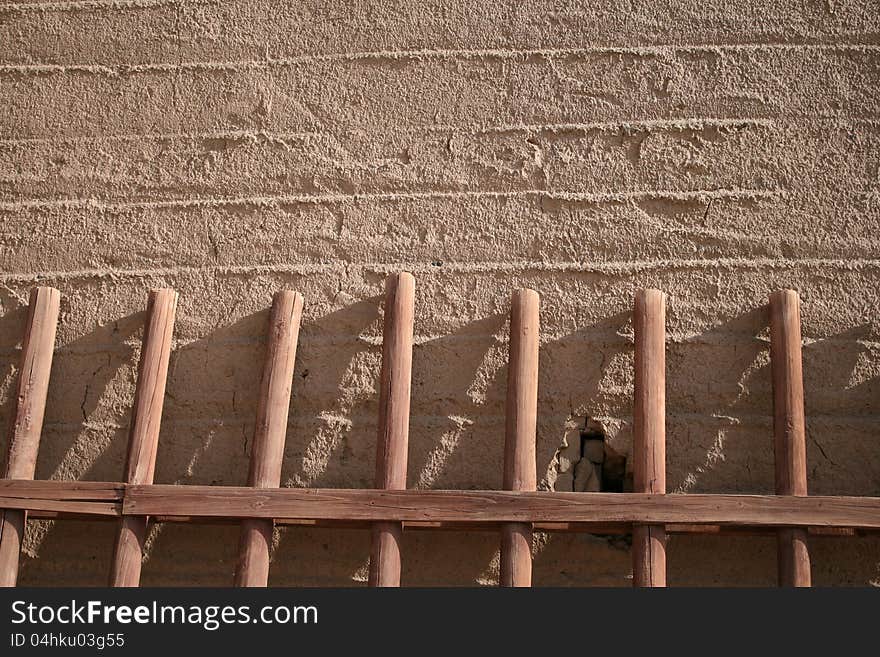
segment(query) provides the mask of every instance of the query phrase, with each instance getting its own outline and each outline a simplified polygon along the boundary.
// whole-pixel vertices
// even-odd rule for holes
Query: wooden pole
[[[634,493],[666,494],[665,449],[665,296],[660,290],[648,289],[636,292],[634,312],[635,355],[633,475],[634,473]],[[635,525],[633,529],[633,585],[637,587],[666,587],[666,533],[664,525]]]
[[[774,416],[776,495],[807,496],[807,484],[804,400],[800,314],[798,293],[792,290],[779,290],[770,295],[771,358]],[[812,584],[806,528],[780,529],[777,540],[778,552],[778,578],[780,586],[808,587]]]
[[[50,287],[39,287],[31,291],[25,332],[22,349],[22,362],[17,391],[13,425],[10,432],[8,456],[4,478],[32,480],[34,476],[45,410],[60,304],[60,291]],[[9,587],[16,585],[19,567],[20,552],[26,526],[26,510],[7,510],[0,513],[0,586]]]
[[[266,359],[261,382],[256,425],[254,434],[248,481],[248,485],[257,488],[280,488],[281,472],[297,345],[303,306],[303,297],[294,291],[280,291],[274,297],[269,325]],[[268,583],[270,549],[274,524],[272,520],[256,519],[244,519],[241,525],[239,556],[235,577],[235,585],[241,587],[265,587]]]
[[[539,311],[540,299],[538,293],[529,289],[518,289],[513,294],[511,308],[504,463],[503,486],[508,491],[536,491],[536,458],[535,451],[537,420],[539,342]],[[532,525],[528,523],[506,523],[501,527],[500,585],[507,587],[530,587],[532,578]]]
[[[172,288],[150,291],[130,429],[126,470],[126,482],[130,484],[151,484],[153,480],[172,339],[177,300],[177,294]],[[109,583],[116,587],[135,587],[139,585],[147,523],[147,516],[124,516],[119,525]]]
[[[380,402],[376,468],[376,486],[381,489],[402,490],[406,488],[406,476],[410,411],[413,332],[414,320],[414,277],[407,271],[387,278],[386,287],[385,312],[383,334],[383,354],[380,384]],[[400,547],[402,524],[398,522],[379,522],[373,524],[369,578],[369,586],[399,587],[401,570]]]

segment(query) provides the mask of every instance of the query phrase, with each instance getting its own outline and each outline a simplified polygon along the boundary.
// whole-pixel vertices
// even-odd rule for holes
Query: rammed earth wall
[[[668,292],[668,479],[670,492],[773,492],[773,456],[765,301],[772,289],[791,286],[802,294],[810,493],[880,495],[880,195],[880,17],[875,0],[826,0],[629,2],[230,2],[144,0],[29,2],[0,4],[0,420],[9,422],[28,290],[38,281],[62,290],[62,313],[37,478],[120,480],[147,290],[172,285],[181,295],[157,469],[156,483],[245,484],[271,294],[284,286],[303,292],[305,305],[282,480],[293,486],[368,487],[373,483],[383,279],[404,267],[416,274],[416,325],[409,486],[494,489],[501,486],[508,303],[512,289],[529,285],[543,295],[537,474],[541,486],[571,485],[571,475],[559,477],[559,456],[589,416],[620,456],[631,452],[633,291],[647,285]],[[105,583],[115,524],[32,522],[20,583],[39,585]],[[351,585],[365,581],[368,531],[290,529],[279,533],[269,583],[277,585]],[[231,584],[239,530],[236,526],[164,526],[152,530],[144,584]],[[774,584],[776,556],[773,538],[677,537],[669,539],[670,584]],[[411,532],[404,541],[404,585],[487,585],[497,580],[496,535]],[[554,534],[538,539],[535,585],[628,585],[632,567],[625,540]],[[880,581],[880,539],[813,540],[814,584],[863,584]]]

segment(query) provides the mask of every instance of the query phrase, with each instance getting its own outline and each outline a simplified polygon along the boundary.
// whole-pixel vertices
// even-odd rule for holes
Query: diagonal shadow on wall
[[[49,386],[44,426],[35,476],[40,479],[83,480],[120,480],[121,468],[111,469],[103,465],[109,453],[124,456],[124,445],[131,403],[129,397],[135,377],[138,345],[145,313],[140,311],[96,327],[93,331],[61,346],[55,350]],[[38,553],[41,559],[24,558],[21,563],[21,582],[26,583],[32,571],[50,569],[60,578],[68,578],[74,584],[104,584],[105,571],[95,580],[96,564],[101,561],[102,541],[112,535],[108,523],[77,521],[54,522],[33,520],[29,526],[23,554],[32,557]],[[73,542],[82,546],[82,553],[90,556],[71,567],[65,553]],[[62,314],[66,302],[62,296]]]

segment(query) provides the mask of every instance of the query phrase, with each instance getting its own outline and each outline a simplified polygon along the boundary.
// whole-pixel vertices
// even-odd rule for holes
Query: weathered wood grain
[[[410,412],[414,318],[414,276],[407,271],[389,277],[386,283],[385,314],[383,332],[383,358],[380,378],[379,417],[376,464],[376,487],[399,491],[406,488],[406,477]],[[372,527],[370,564],[368,581],[370,586],[395,587],[400,585],[401,566],[400,543],[403,528],[401,522],[379,522]]]
[[[169,288],[150,292],[129,437],[126,481],[130,484],[151,484],[153,479],[171,347],[177,300],[177,293]],[[121,520],[116,539],[109,585],[131,587],[139,585],[144,543],[146,537],[147,519],[145,515],[141,517],[125,517]]]
[[[279,487],[280,482],[294,367],[304,299],[296,292],[285,290],[275,295],[270,316],[265,366],[260,385],[260,392],[248,480],[249,485],[258,488]],[[264,519],[244,519],[242,523],[235,586],[250,587],[266,587],[268,580],[273,521]]]
[[[506,430],[503,485],[506,490],[521,491],[534,491],[536,487],[536,458],[535,451],[537,420],[539,341],[539,294],[533,290],[521,289],[514,292],[511,303],[506,416]],[[500,570],[500,585],[510,587],[530,587],[532,577],[532,526],[526,523],[506,523],[501,529]]]
[[[770,295],[771,368],[772,372],[776,492],[780,495],[807,496],[806,443],[800,312],[799,294],[792,290],[779,290]],[[806,531],[800,528],[780,530],[777,540],[778,558],[778,578],[780,586],[807,587],[811,586],[811,571]]]
[[[659,289],[638,290],[635,299],[633,320],[635,345],[634,400],[634,434],[633,457],[634,491],[641,493],[666,494],[665,448],[665,296]],[[666,583],[666,535],[664,527],[636,525],[633,530],[632,556],[633,560],[633,585],[639,587],[664,587]]]
[[[60,304],[60,291],[50,287],[38,287],[31,291],[24,337],[22,347],[22,357],[12,426],[10,432],[5,478],[28,480],[34,477],[45,411]],[[17,581],[21,547],[26,527],[27,511],[8,508],[0,514],[0,586],[8,587],[15,586]]]
[[[0,507],[9,510],[27,511],[28,517],[39,518],[56,518],[111,519],[121,517],[125,485],[120,483],[59,481],[0,480]]]
[[[125,484],[105,484],[109,487],[119,487],[107,498],[117,501],[108,503],[89,501],[80,494],[67,495],[64,488],[50,488],[43,498],[32,498],[29,493],[24,495],[0,496],[0,501],[12,508],[29,508],[28,517],[43,519],[88,520],[113,520],[121,516],[125,489]],[[777,536],[779,531],[771,526],[669,523],[665,525],[667,534],[706,534],[722,536]],[[566,522],[550,521],[531,523],[535,531],[561,533],[629,534],[632,530],[632,522]],[[498,532],[498,523],[490,520],[461,522],[449,521],[406,521],[402,524],[406,530],[475,531]],[[367,520],[275,518],[274,525],[286,526],[361,529],[370,529],[374,524]],[[807,535],[840,538],[877,535],[880,529],[833,526],[806,526]],[[233,517],[167,516],[161,515],[151,516],[151,522],[160,523],[224,525],[241,523],[241,519]],[[47,482],[64,486],[65,482]],[[62,505],[67,498],[72,503]],[[42,507],[34,510],[35,505]]]
[[[669,533],[703,533],[767,535],[778,527],[807,526],[811,534],[850,536],[880,530],[880,497],[679,494],[597,493],[478,491],[272,488],[157,485],[127,485],[122,483],[0,480],[0,507],[16,509],[41,509],[44,517],[54,513],[95,517],[146,513],[160,522],[235,522],[242,517],[273,518],[279,523],[330,526],[368,526],[369,522],[387,520],[430,529],[489,529],[501,522],[530,522],[545,531],[592,531],[601,533],[626,531],[629,524],[650,522],[666,524]]]
[[[0,479],[0,497],[9,502],[16,501],[15,503],[24,505],[9,508],[27,508],[27,501],[40,499],[66,501],[107,501],[122,502],[126,488],[125,483],[107,482],[73,481],[41,480],[22,480]]]
[[[483,523],[492,522],[524,522],[684,524],[731,525],[763,527],[785,527],[802,526],[880,529],[880,498],[872,497],[677,494],[659,495],[636,493],[583,493],[549,492],[340,489],[308,489],[290,488],[257,490],[245,487],[224,487],[157,485],[146,486],[133,485],[126,488],[123,513],[129,515],[212,517],[244,517],[358,521]]]

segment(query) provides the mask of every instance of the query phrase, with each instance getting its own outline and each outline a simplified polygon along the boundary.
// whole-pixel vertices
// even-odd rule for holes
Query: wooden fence
[[[777,495],[665,494],[665,295],[656,289],[637,292],[634,306],[635,360],[633,493],[585,493],[536,491],[536,442],[539,339],[539,295],[525,288],[514,292],[511,307],[503,491],[406,490],[414,311],[414,277],[406,272],[389,277],[386,287],[375,489],[313,489],[279,488],[295,357],[303,305],[303,296],[289,290],[277,293],[273,301],[247,487],[155,485],[153,481],[177,299],[173,289],[150,292],[130,430],[124,483],[33,481],[47,395],[61,293],[45,286],[31,292],[5,479],[0,480],[0,585],[15,586],[27,518],[109,519],[119,524],[109,582],[113,586],[139,586],[147,522],[239,522],[241,529],[236,586],[267,586],[273,525],[369,526],[371,533],[369,583],[373,586],[400,586],[401,535],[405,528],[498,530],[501,546],[500,579],[502,586],[532,585],[532,531],[631,532],[634,586],[666,586],[666,533],[775,533],[778,541],[779,585],[810,586],[809,534],[851,536],[880,530],[880,497],[807,496],[806,459],[799,298],[793,290],[776,291],[769,298]]]

